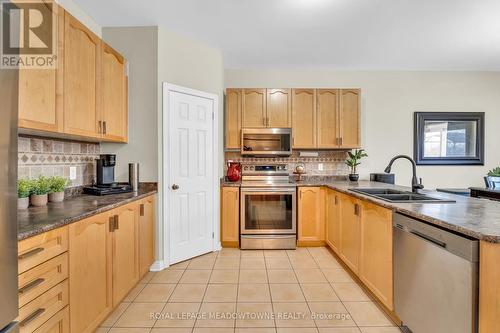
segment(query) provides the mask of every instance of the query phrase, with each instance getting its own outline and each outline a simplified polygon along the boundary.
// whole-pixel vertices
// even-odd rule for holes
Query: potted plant
[[[37,207],[44,206],[47,204],[48,198],[48,194],[50,191],[50,186],[48,178],[44,177],[45,176],[40,176],[39,178],[33,181],[33,187],[31,193],[31,197],[30,195],[32,205]]]
[[[484,178],[486,185],[487,188],[495,188],[500,187],[500,167],[496,167],[488,172],[487,176],[485,177]]]
[[[31,181],[27,179],[20,179],[17,181],[18,201],[18,209],[27,209],[29,206],[29,199],[31,192],[32,185],[32,181]]]
[[[50,178],[49,178],[48,182],[49,180],[50,191],[48,195],[48,200],[51,202],[62,202],[64,199],[64,191],[67,185],[68,185],[68,181],[66,178],[58,176],[54,176]]]
[[[364,150],[365,149],[357,149],[353,152],[348,152],[348,154],[349,158],[344,162],[351,168],[351,172],[349,175],[349,180],[352,181],[358,181],[359,177],[359,174],[357,174],[357,166],[361,164],[360,160],[364,157],[368,156]]]

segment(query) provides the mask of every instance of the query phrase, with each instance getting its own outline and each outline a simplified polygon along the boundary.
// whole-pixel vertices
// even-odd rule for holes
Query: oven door
[[[296,234],[296,190],[294,186],[293,188],[242,188],[241,193],[241,235],[278,234]]]

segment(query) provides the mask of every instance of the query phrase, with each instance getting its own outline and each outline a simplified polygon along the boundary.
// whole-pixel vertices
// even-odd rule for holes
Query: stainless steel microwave
[[[292,130],[289,128],[248,128],[242,129],[241,142],[241,155],[252,156],[290,156],[292,153]]]

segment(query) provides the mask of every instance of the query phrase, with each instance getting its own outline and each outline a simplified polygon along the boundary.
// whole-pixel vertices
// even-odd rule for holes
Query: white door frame
[[[212,135],[213,147],[213,165],[212,169],[213,195],[213,229],[214,235],[212,245],[212,251],[221,249],[220,238],[220,182],[218,174],[219,170],[219,132],[218,95],[204,92],[164,82],[163,87],[162,128],[161,153],[159,157],[160,170],[159,181],[159,187],[161,190],[162,196],[159,200],[162,204],[159,210],[160,218],[158,219],[164,228],[158,228],[163,235],[163,262],[159,262],[155,265],[154,270],[160,270],[169,266],[170,262],[170,225],[172,197],[170,188],[172,179],[170,164],[172,162],[170,133],[172,133],[172,124],[169,107],[170,106],[169,93],[176,92],[206,98],[213,101],[213,131]]]

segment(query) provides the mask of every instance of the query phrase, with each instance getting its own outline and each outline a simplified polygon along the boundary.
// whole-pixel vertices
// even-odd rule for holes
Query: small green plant
[[[49,193],[50,191],[50,183],[48,178],[43,176],[41,176],[37,179],[33,180],[32,194],[37,195],[44,195]]]
[[[68,181],[66,178],[58,176],[54,176],[48,179],[50,187],[50,193],[52,193],[63,192],[64,190],[67,186],[69,182]]]
[[[489,171],[487,175],[493,177],[500,177],[500,167],[497,167]]]
[[[357,166],[361,164],[360,160],[364,157],[368,157],[367,153],[363,149],[357,150],[357,149],[353,152],[348,152],[348,154],[349,158],[345,160],[346,165],[350,167],[351,169],[351,174],[356,174]]]
[[[24,198],[29,197],[32,191],[33,181],[32,181],[28,179],[19,179],[17,182],[18,198]]]

